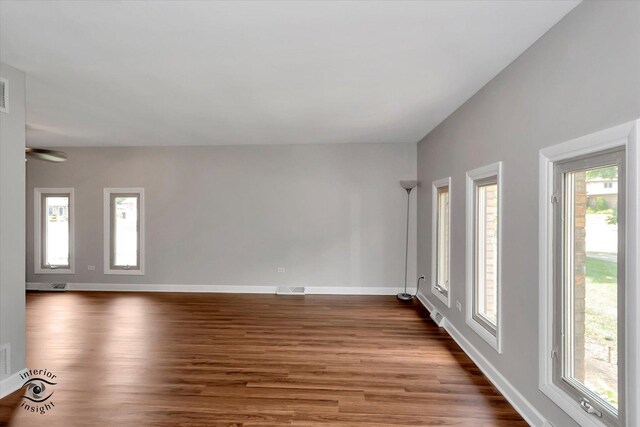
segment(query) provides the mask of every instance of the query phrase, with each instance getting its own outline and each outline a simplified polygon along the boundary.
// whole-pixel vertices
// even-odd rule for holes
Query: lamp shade
[[[417,180],[402,180],[401,179],[400,184],[405,190],[410,190],[417,186],[418,182]]]

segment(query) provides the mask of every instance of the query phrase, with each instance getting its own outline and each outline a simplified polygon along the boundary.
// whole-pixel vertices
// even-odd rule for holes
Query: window
[[[556,227],[554,231],[554,308],[555,318],[554,339],[556,355],[553,365],[554,383],[609,425],[619,425],[619,406],[624,377],[624,334],[620,319],[624,319],[624,251],[625,241],[624,210],[624,150],[617,149],[556,162],[554,169],[554,195],[553,208]],[[589,182],[604,178],[619,181],[616,194],[611,192],[607,209],[595,209],[586,189]]]
[[[501,186],[500,182],[501,162],[467,172],[467,324],[488,342],[496,351],[500,352],[500,239]]]
[[[637,138],[640,124],[637,120],[541,150],[540,161],[540,389],[579,424],[587,426],[637,426],[640,414],[637,388],[640,334],[634,326],[640,300],[638,289],[640,273],[637,267],[639,218],[638,211],[640,153],[637,149]],[[601,192],[603,180],[612,184],[606,194]]]
[[[34,188],[34,274],[74,274],[73,255],[74,250],[73,225],[73,198],[74,190],[70,188]]]
[[[448,307],[450,307],[449,289],[450,265],[450,197],[451,179],[447,178],[433,182],[432,189],[432,284],[432,292]]]
[[[144,274],[144,193],[143,189],[129,188],[121,189],[105,189],[104,192],[105,250],[104,268],[105,274],[116,274],[139,275]]]

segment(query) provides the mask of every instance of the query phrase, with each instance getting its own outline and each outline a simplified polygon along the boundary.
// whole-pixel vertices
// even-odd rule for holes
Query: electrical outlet
[[[88,265],[88,270],[91,271],[95,271],[96,267],[93,265]]]
[[[279,267],[278,269],[277,267],[277,273],[285,273],[286,271],[287,270],[283,267]]]
[[[456,301],[456,306],[459,311],[461,311],[462,310],[462,306],[460,301]]]

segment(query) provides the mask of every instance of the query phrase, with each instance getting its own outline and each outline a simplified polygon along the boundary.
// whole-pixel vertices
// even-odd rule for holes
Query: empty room
[[[517,0],[399,1],[0,0],[0,426],[296,426],[639,427],[640,421],[640,1]]]

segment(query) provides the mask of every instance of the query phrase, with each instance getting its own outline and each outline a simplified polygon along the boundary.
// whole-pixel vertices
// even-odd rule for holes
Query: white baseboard
[[[275,293],[277,287],[273,286],[235,286],[213,285],[187,285],[165,284],[127,284],[105,283],[79,283],[67,282],[67,291],[106,291],[129,292],[176,292],[199,293],[253,293],[266,294]],[[43,283],[29,282],[25,285],[27,290],[47,290],[51,283]]]
[[[344,286],[342,287],[306,287],[305,292],[308,294],[340,295],[395,295],[398,293],[403,292],[403,287],[356,287]]]
[[[546,420],[542,415],[513,385],[483,356],[450,322],[446,322],[445,328],[450,335],[488,378],[528,423],[532,426],[541,427],[548,424]]]
[[[425,308],[431,313],[434,309],[434,305],[430,302],[422,292],[419,292],[417,295],[418,300],[422,303]]]
[[[278,286],[268,286],[204,285],[152,284],[75,283],[68,283],[67,290],[72,291],[106,291],[129,292],[176,292],[199,293],[242,293],[265,294],[275,294]],[[336,295],[394,295],[402,291],[402,287],[378,287],[374,286],[362,287],[340,286],[342,287],[306,287],[305,293],[311,295],[315,294]],[[27,282],[26,287],[27,290],[42,290],[49,289],[50,283]]]
[[[19,371],[8,377],[0,382],[0,399],[1,399],[19,389],[24,383],[24,379],[21,378],[21,375],[25,374],[28,370],[26,368],[20,371]]]
[[[547,427],[551,425],[544,417],[477,349],[462,335],[458,329],[445,319],[444,328],[454,340],[478,367],[529,425],[536,427]],[[435,306],[420,292],[418,298],[425,308],[431,312]]]

